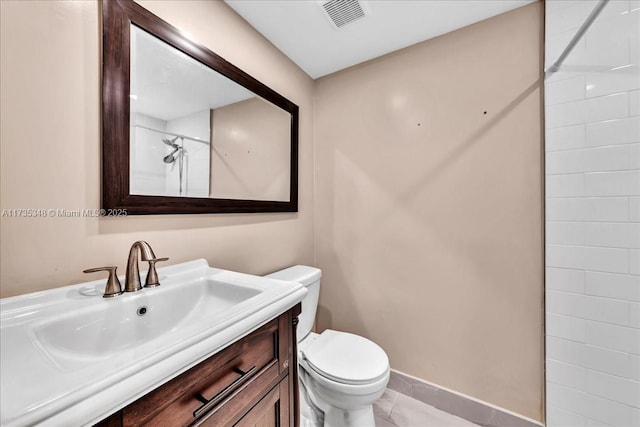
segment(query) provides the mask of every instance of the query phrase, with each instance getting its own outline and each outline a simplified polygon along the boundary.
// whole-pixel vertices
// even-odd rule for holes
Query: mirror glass
[[[130,27],[129,154],[129,195],[268,201],[290,201],[292,114],[277,106],[142,29],[132,23]]]

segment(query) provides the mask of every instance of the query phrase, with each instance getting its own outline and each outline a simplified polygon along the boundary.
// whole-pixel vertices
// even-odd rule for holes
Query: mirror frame
[[[191,40],[180,31],[131,0],[102,0],[102,209],[109,211],[125,209],[128,214],[246,213],[269,212],[298,212],[298,106],[207,48]],[[178,50],[230,79],[291,114],[290,177],[290,201],[277,201],[134,195],[130,194],[130,38],[130,27],[132,23]]]

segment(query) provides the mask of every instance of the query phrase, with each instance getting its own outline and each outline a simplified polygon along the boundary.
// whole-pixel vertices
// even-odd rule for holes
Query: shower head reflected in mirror
[[[164,138],[162,140],[163,143],[173,148],[172,152],[164,157],[162,162],[169,164],[175,162],[177,157],[176,154],[181,150],[185,150],[182,146],[177,144],[176,141],[180,138],[182,143],[182,137],[177,136],[172,139]]]
[[[184,139],[186,138],[177,134],[173,139],[163,138],[162,142],[166,145],[174,149],[167,155],[163,157],[163,162],[168,165],[171,165],[169,173],[173,173],[177,164],[178,170],[179,185],[178,194],[182,196],[187,184],[187,177],[184,176],[185,170],[188,166],[187,151],[184,146]],[[180,142],[176,143],[179,138]]]
[[[176,158],[175,154],[181,149],[180,147],[176,147],[172,152],[163,158],[164,163],[168,163],[166,164],[173,163],[176,159]]]

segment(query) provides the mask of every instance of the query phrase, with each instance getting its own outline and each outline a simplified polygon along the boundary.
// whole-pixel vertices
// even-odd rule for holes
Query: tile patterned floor
[[[477,425],[459,417],[445,412],[412,398],[391,389],[386,389],[384,394],[379,400],[374,403],[374,412],[376,427],[472,427]]]

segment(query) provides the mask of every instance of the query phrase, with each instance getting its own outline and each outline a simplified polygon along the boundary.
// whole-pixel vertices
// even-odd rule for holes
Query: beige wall
[[[80,271],[93,266],[117,265],[123,274],[129,245],[137,239],[149,240],[158,256],[169,256],[172,263],[205,256],[213,265],[252,273],[264,273],[296,263],[314,263],[313,235],[312,80],[222,2],[186,1],[143,1],[143,6],[193,37],[300,106],[300,213],[294,214],[140,216],[123,218],[1,218],[0,293],[3,297],[95,279],[96,275],[86,276]],[[93,1],[0,1],[1,83],[0,208],[5,209],[29,208],[60,209],[100,208],[100,49],[99,4]]]
[[[537,3],[317,80],[314,123],[316,175],[316,232],[317,262],[324,272],[318,326],[351,331],[372,338],[388,352],[393,368],[541,421],[542,417],[543,291],[541,164],[542,4]]]
[[[211,110],[211,196],[221,198],[286,201],[290,201],[290,149],[291,117],[289,113],[258,97],[254,97],[246,100]]]

